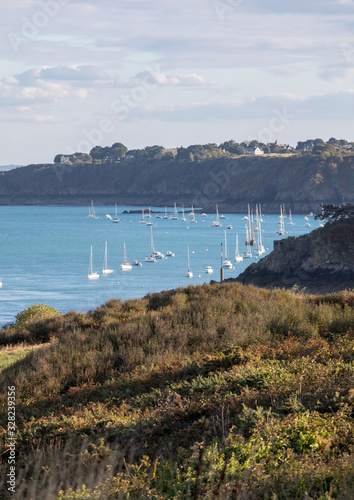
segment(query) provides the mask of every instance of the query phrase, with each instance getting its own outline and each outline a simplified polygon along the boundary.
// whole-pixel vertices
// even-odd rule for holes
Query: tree
[[[71,160],[73,163],[77,162],[92,163],[92,158],[90,154],[77,152],[72,155],[71,156]]]
[[[315,219],[334,221],[347,218],[354,215],[354,204],[349,202],[344,205],[338,206],[331,204],[320,204],[322,209],[322,213],[315,216]]]
[[[16,317],[15,327],[21,328],[36,320],[56,316],[62,315],[53,307],[43,304],[33,304],[27,308],[23,311],[17,314]]]
[[[324,144],[319,144],[315,145],[312,151],[313,154],[318,154],[325,158],[332,155],[336,153],[336,151],[337,151],[335,146],[331,144],[327,144],[323,143]]]
[[[105,158],[104,157],[105,151],[103,150],[105,149],[100,146],[95,146],[95,147],[91,149],[90,154],[93,160],[97,160]]]
[[[64,155],[60,154],[57,154],[54,159],[54,163],[56,164],[60,164],[61,162],[61,157]]]
[[[128,148],[124,145],[121,143],[117,142],[112,145],[110,153],[112,159],[119,160],[123,159],[126,155],[128,151]]]

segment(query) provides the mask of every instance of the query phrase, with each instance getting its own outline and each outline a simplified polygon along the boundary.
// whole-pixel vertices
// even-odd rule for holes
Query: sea
[[[123,214],[124,211],[147,209],[143,207],[121,206],[117,207],[119,223],[114,223],[105,215],[115,216],[115,206],[94,206],[96,219],[88,217],[88,207],[68,206],[0,206],[0,302],[0,326],[14,322],[17,314],[32,304],[45,303],[64,313],[69,311],[86,312],[97,307],[112,298],[126,299],[143,297],[150,293],[192,285],[201,284],[220,279],[221,246],[225,257],[225,235],[227,256],[233,265],[233,269],[225,270],[225,278],[238,276],[248,265],[260,259],[255,254],[256,247],[252,247],[253,257],[240,263],[235,262],[236,233],[238,237],[240,254],[245,251],[247,214],[222,214],[222,227],[211,227],[215,214],[204,216],[196,214],[196,223],[191,223],[189,214],[191,209],[185,208],[186,221],[182,221],[181,207],[177,209],[179,220],[170,220],[174,212],[174,207],[167,207],[168,219],[155,217],[162,208],[150,207],[155,213],[151,214],[152,227],[142,223],[142,214]],[[273,241],[290,236],[297,236],[308,233],[320,225],[310,214],[306,222],[304,215],[292,214],[294,225],[290,225],[288,216],[284,220],[285,236],[277,234],[279,214],[262,214],[261,235],[266,255],[273,250]],[[151,252],[151,232],[154,249],[166,255],[167,250],[175,254],[153,263],[144,262]],[[135,259],[141,262],[142,266],[133,266],[131,271],[121,271],[124,242],[126,249],[126,258],[131,264]],[[111,274],[102,274],[106,241],[108,252],[108,267],[114,270]],[[99,279],[88,280],[91,244],[93,271],[99,274]],[[186,277],[188,266],[188,247],[190,267],[194,277]],[[206,266],[212,266],[214,274],[206,274]]]

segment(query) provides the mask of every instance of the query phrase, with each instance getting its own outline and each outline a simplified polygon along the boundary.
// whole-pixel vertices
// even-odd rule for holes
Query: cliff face
[[[326,224],[324,228],[320,228],[307,235],[296,238],[289,238],[274,242],[274,251],[260,261],[249,266],[236,280],[246,284],[252,284],[266,288],[279,287],[291,288],[296,285],[310,293],[329,293],[349,288],[354,289],[354,216],[349,219],[330,224]]]
[[[70,165],[32,165],[0,173],[0,204],[87,204],[92,199],[98,204],[110,204],[114,203],[138,205],[170,205],[175,201],[179,204],[200,206],[205,210],[214,212],[216,202],[222,211],[243,212],[247,209],[247,203],[261,203],[264,211],[278,212],[280,203],[285,203],[293,212],[300,213],[311,211],[318,212],[320,203],[330,203],[339,204],[350,201],[354,202],[354,155],[346,157],[331,157],[324,160],[317,156],[271,157],[240,157],[232,159],[222,158],[200,162],[194,162],[171,160],[153,160],[146,162],[135,160],[123,160],[117,163]]]

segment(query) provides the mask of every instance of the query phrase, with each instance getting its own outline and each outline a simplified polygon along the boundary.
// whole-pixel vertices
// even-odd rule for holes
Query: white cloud
[[[133,125],[141,123],[153,124],[166,139],[166,124],[174,131],[169,144],[173,144],[177,126],[193,125],[196,130],[202,130],[206,122],[213,132],[234,120],[242,126],[242,122],[268,119],[274,108],[285,106],[308,124],[311,118],[329,129],[344,116],[350,121],[353,107],[354,47],[354,0],[299,0],[292,2],[282,0],[223,1],[232,7],[221,20],[213,0],[181,0],[177,2],[162,0],[69,0],[18,0],[3,4],[0,25],[0,104],[10,120],[17,121],[14,136],[31,132],[33,145],[33,130],[39,130],[38,142],[45,136],[46,148],[50,143],[55,153],[57,139],[97,125],[96,120],[100,113],[112,116],[111,104],[122,97],[117,89],[131,89],[128,98],[144,81],[155,85],[155,90],[147,92],[143,102],[134,101],[121,133],[129,129],[131,148],[137,140]],[[38,13],[46,2],[57,2],[61,8],[38,26]],[[9,32],[23,38],[16,51],[10,42]]]
[[[212,85],[216,82],[206,80],[204,77],[195,73],[187,74],[182,74],[175,76],[169,76],[159,72],[150,70],[136,74],[135,78],[139,80],[143,80],[153,84],[164,86],[205,86]]]

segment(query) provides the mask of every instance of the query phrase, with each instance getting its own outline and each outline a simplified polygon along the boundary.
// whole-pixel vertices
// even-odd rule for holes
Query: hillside
[[[63,164],[32,165],[0,173],[0,204],[88,204],[92,198],[96,204],[108,204],[155,205],[159,206],[170,205],[175,201],[179,204],[200,206],[206,211],[214,212],[216,202],[223,212],[245,212],[248,203],[261,203],[264,212],[278,212],[280,203],[284,203],[295,213],[318,212],[320,203],[340,203],[354,201],[354,155],[349,154],[325,157],[309,154],[289,156],[242,156],[231,158],[219,158],[196,161],[169,159],[142,160],[125,158],[120,161],[69,165]]]
[[[274,251],[256,263],[251,264],[236,280],[245,284],[252,284],[266,288],[279,287],[291,288],[295,286],[306,289],[307,293],[329,293],[345,289],[354,289],[354,216],[334,223],[327,223],[323,228],[319,228],[309,234],[296,238],[289,238],[274,242]]]
[[[94,500],[275,499],[351,499],[354,488],[354,424],[353,419],[354,333],[354,293],[345,292],[324,296],[307,296],[284,290],[269,291],[235,283],[191,287],[150,295],[143,299],[121,302],[114,299],[86,314],[71,313],[30,320],[29,311],[23,311],[11,328],[0,331],[1,361],[1,387],[16,386],[16,493],[10,495],[2,484],[1,498],[44,500]],[[0,396],[0,433],[6,433],[8,404],[6,390]],[[1,441],[2,477],[6,477],[8,452]],[[17,361],[8,361],[14,349]],[[20,359],[21,344],[26,350]],[[28,346],[36,346],[35,350],[28,352]]]

